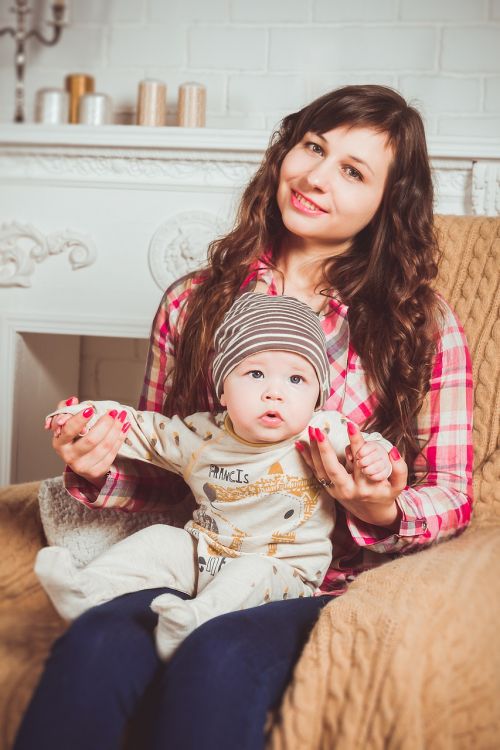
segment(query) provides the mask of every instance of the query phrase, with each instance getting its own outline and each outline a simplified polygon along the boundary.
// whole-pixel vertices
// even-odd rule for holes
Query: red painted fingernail
[[[309,437],[311,441],[316,441],[315,428],[311,427],[310,425],[308,429],[309,435]]]
[[[395,461],[397,461],[401,459],[401,456],[397,448],[394,446],[389,453],[390,457]]]
[[[126,418],[127,414],[128,413],[124,410],[119,413],[118,418],[119,421],[124,422]]]
[[[90,418],[94,412],[94,411],[93,407],[89,407],[83,411],[83,414],[84,418]]]
[[[315,433],[316,431],[316,438],[318,442],[323,442],[325,438],[324,434],[322,432],[319,428],[316,428]]]
[[[300,441],[296,441],[298,442],[295,442],[295,446],[299,452],[304,452],[305,448],[304,447]]]
[[[108,415],[114,419],[117,417],[118,413],[119,412],[115,409],[109,411]]]
[[[357,427],[352,422],[348,422],[347,425],[347,430],[349,435],[353,435],[356,434],[357,430]]]
[[[130,422],[129,424],[128,422],[124,424],[122,428],[122,432],[125,433],[129,430],[130,426]]]
[[[69,398],[65,401],[66,406],[67,405],[72,405],[73,401],[75,397],[73,396]]]

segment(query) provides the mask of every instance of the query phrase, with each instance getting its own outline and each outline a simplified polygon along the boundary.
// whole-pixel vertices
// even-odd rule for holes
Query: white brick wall
[[[398,88],[408,97],[416,100],[424,115],[429,135],[500,136],[500,0],[315,0],[110,0],[68,0],[71,22],[58,46],[46,49],[33,40],[29,42],[26,80],[28,115],[31,119],[35,91],[42,86],[60,86],[67,72],[87,72],[95,76],[97,89],[113,96],[117,122],[132,122],[138,82],[147,75],[164,79],[168,87],[169,124],[175,124],[178,85],[186,80],[199,80],[208,86],[208,126],[271,129],[285,113],[331,88],[349,82],[381,82]],[[14,79],[12,38],[0,37],[0,121],[12,119]],[[48,0],[31,0],[39,8],[33,17],[47,15]],[[7,3],[0,4],[0,24],[11,22]]]
[[[462,23],[467,22],[482,21],[487,18],[488,10],[488,0],[417,0],[400,0],[400,18],[404,21],[439,22],[457,22]]]
[[[163,79],[168,87],[169,124],[175,124],[178,85],[187,80],[199,80],[208,87],[208,126],[272,129],[284,114],[330,89],[348,83],[379,83],[394,86],[418,105],[424,116],[428,135],[500,137],[500,0],[242,0],[68,0],[71,22],[58,46],[46,49],[34,41],[29,42],[26,78],[28,119],[32,117],[34,94],[39,87],[61,85],[67,72],[87,72],[95,76],[97,89],[113,96],[117,122],[132,122],[138,82],[146,76]],[[136,405],[148,346],[144,341],[88,337],[83,339],[79,397],[111,398]],[[10,121],[13,113],[13,39],[0,37],[0,121]],[[8,3],[0,3],[0,24],[12,22]],[[44,8],[33,16],[44,16],[49,3],[38,2]]]

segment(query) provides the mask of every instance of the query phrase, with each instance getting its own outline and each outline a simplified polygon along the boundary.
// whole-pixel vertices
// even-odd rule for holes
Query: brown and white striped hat
[[[320,392],[317,407],[322,407],[330,395],[330,371],[326,348],[326,340],[317,315],[304,303],[292,297],[286,296],[273,296],[255,293],[245,293],[238,297],[226,314],[214,337],[215,354],[213,364],[213,379],[218,399],[223,391],[223,383],[228,374],[242,361],[250,355],[267,350],[282,350],[294,352],[306,358],[315,369],[320,387]]]

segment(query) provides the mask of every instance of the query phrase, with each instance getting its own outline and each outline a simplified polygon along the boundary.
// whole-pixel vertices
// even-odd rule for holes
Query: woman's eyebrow
[[[318,133],[314,131],[307,131],[304,135],[304,137],[313,136],[317,137],[326,143],[327,141],[327,139],[320,133]]]

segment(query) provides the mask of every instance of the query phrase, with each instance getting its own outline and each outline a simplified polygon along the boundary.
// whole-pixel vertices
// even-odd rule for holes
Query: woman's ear
[[[224,391],[221,395],[219,400],[221,405],[224,407],[228,404],[227,403],[225,398]]]

